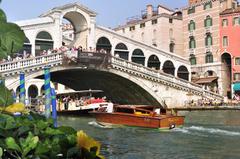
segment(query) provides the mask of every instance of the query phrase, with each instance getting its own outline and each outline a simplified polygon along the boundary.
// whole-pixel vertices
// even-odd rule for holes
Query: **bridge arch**
[[[96,50],[101,52],[102,51],[106,51],[107,53],[111,53],[112,48],[112,44],[111,44],[109,39],[106,37],[101,37],[97,40],[96,49]]]
[[[27,96],[32,98],[36,98],[38,95],[38,87],[35,85],[30,85],[27,90]]]
[[[186,67],[182,65],[182,66],[179,67],[177,72],[177,76],[182,79],[189,81],[189,72],[187,68],[188,67]]]
[[[118,43],[115,48],[114,52],[114,56],[118,56],[123,59],[128,60],[129,58],[129,52],[127,46],[123,43]]]
[[[131,61],[135,63],[142,64],[144,67],[145,65],[145,59],[144,52],[140,49],[135,49],[132,54]]]
[[[147,67],[151,68],[155,68],[156,70],[160,70],[160,67],[161,63],[159,59],[156,55],[151,55],[148,60],[148,62]]]
[[[42,53],[42,51],[46,50],[47,51],[49,49],[53,49],[54,43],[52,36],[48,31],[41,31],[37,33],[35,40],[35,55],[38,56]]]
[[[173,62],[169,60],[168,60],[164,62],[163,67],[162,69],[164,73],[170,74],[174,76],[175,74],[175,68]]]

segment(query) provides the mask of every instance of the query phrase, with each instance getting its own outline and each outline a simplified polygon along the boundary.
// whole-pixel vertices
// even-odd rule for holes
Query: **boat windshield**
[[[123,113],[134,114],[134,109],[127,108],[123,108],[119,107],[118,108],[117,107],[115,111],[118,112]]]

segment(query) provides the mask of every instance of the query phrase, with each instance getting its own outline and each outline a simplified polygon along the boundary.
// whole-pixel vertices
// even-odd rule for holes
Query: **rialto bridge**
[[[24,31],[27,37],[24,46],[25,51],[29,52],[36,57],[5,63],[0,65],[0,74],[5,77],[7,87],[16,91],[19,85],[18,77],[21,70],[25,72],[27,81],[36,78],[43,78],[43,68],[47,65],[51,65],[51,71],[52,81],[62,84],[75,90],[92,89],[102,89],[110,99],[114,102],[122,104],[156,104],[166,105],[170,107],[182,106],[186,100],[190,98],[194,100],[203,98],[222,99],[222,97],[209,91],[205,90],[200,86],[189,82],[191,78],[191,73],[189,61],[172,53],[144,44],[121,35],[108,28],[102,27],[96,25],[96,13],[78,3],[74,3],[55,8],[35,19],[16,22]],[[72,65],[64,65],[64,53],[58,53],[40,56],[41,52],[49,49],[60,48],[67,38],[63,36],[63,23],[64,19],[70,21],[73,27],[73,40],[67,43],[69,47],[82,47],[84,51],[80,52],[85,56],[81,57],[79,62]],[[89,59],[104,55],[104,59],[100,58],[101,64],[90,63]],[[88,62],[82,63],[82,60]],[[38,90],[42,89],[37,87]]]

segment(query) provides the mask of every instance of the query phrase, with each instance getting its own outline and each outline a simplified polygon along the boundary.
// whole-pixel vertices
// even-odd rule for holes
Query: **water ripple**
[[[200,126],[189,126],[191,127],[178,128],[174,129],[174,131],[179,132],[181,132],[187,134],[191,134],[197,131],[198,132],[206,133],[215,134],[221,135],[236,136],[240,136],[240,132],[226,130],[215,128],[208,128]]]

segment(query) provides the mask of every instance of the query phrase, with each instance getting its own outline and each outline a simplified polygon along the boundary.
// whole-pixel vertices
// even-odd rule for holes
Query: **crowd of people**
[[[36,57],[39,56],[49,55],[55,53],[60,53],[65,52],[67,55],[76,56],[81,52],[90,52],[103,53],[107,53],[107,51],[103,49],[98,50],[95,48],[89,47],[88,49],[81,47],[83,46],[76,47],[72,47],[62,46],[59,48],[44,50],[43,50],[38,53],[36,53]],[[15,53],[11,55],[8,55],[7,58],[0,59],[0,63],[4,63],[8,62],[17,61],[23,59],[33,58],[34,57],[31,53],[24,50],[24,51],[19,53]]]

